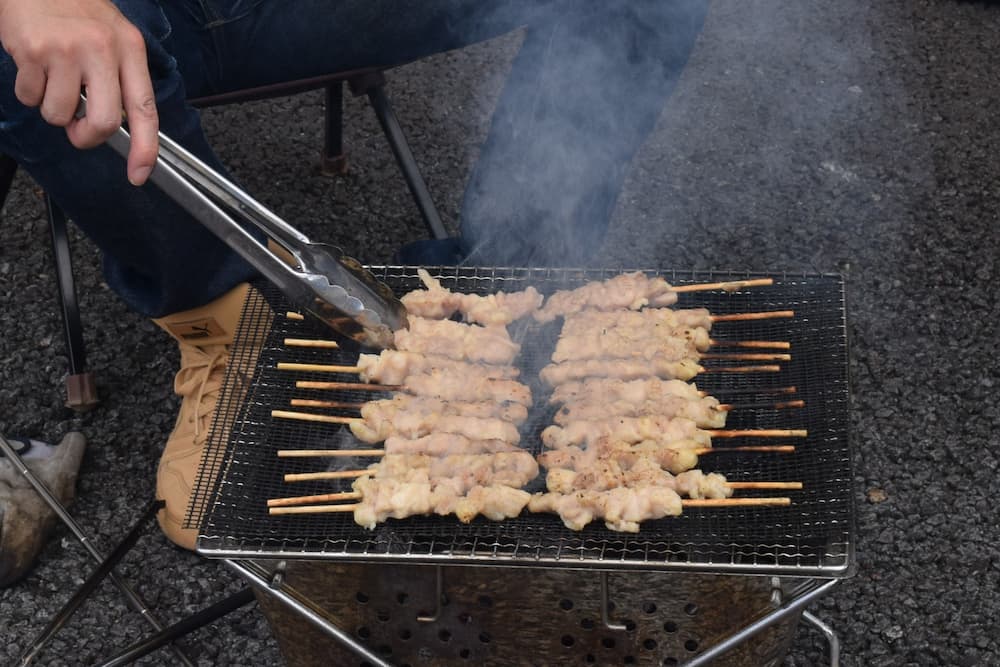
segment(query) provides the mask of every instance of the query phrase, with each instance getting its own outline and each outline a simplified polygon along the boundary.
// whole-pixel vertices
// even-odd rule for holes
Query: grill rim
[[[504,280],[511,279],[527,285],[545,281],[556,282],[602,279],[625,272],[639,270],[651,275],[659,275],[676,284],[773,277],[777,282],[824,280],[833,281],[836,294],[824,294],[840,302],[837,314],[838,351],[842,350],[844,365],[836,369],[835,381],[842,381],[844,398],[843,431],[844,473],[850,492],[838,500],[846,503],[843,540],[823,545],[818,556],[824,562],[810,565],[758,562],[762,559],[782,560],[780,549],[772,553],[757,553],[758,545],[730,544],[730,562],[673,561],[675,539],[658,540],[643,531],[637,534],[616,534],[614,551],[619,558],[604,558],[609,544],[603,544],[600,558],[587,557],[587,553],[596,550],[583,535],[575,534],[578,545],[565,556],[561,540],[555,557],[540,555],[557,548],[547,544],[530,547],[531,554],[520,553],[519,538],[460,536],[455,532],[448,538],[436,534],[425,536],[421,548],[433,548],[436,541],[450,542],[453,548],[445,553],[413,553],[413,535],[407,553],[377,552],[370,549],[378,542],[386,549],[384,539],[369,532],[366,550],[350,552],[352,538],[333,540],[321,537],[307,540],[283,539],[281,547],[249,548],[238,538],[214,535],[212,517],[218,503],[217,495],[224,478],[220,475],[206,492],[204,481],[199,475],[185,525],[200,527],[196,550],[201,556],[222,558],[286,558],[327,559],[348,562],[363,562],[545,567],[584,569],[645,570],[711,573],[835,577],[848,577],[856,572],[857,513],[854,489],[855,462],[846,407],[852,402],[849,372],[849,342],[846,303],[846,283],[842,274],[827,272],[768,272],[720,270],[698,271],[617,268],[578,269],[493,267],[419,267],[442,279],[468,279],[489,281],[493,290],[501,288]],[[399,265],[369,266],[376,275],[385,276],[401,273],[412,279],[418,267]],[[295,548],[288,546],[289,542],[318,542],[324,547],[319,551],[303,546]],[[666,548],[654,549],[667,560],[649,560],[650,542]],[[639,560],[627,557],[644,545],[646,558]],[[494,549],[492,554],[478,553],[483,540]],[[398,532],[407,535],[415,531],[400,523]],[[473,547],[456,553],[456,541]],[[224,448],[223,457],[229,454],[231,442],[216,444]],[[497,538],[515,543],[512,550],[505,544],[497,544]],[[733,551],[754,563],[737,562]],[[342,544],[341,551],[330,550],[331,543]],[[388,539],[389,549],[400,536],[394,535]],[[507,547],[507,552],[496,554],[499,547]],[[210,456],[206,446],[205,459]],[[690,541],[679,546],[691,546]]]

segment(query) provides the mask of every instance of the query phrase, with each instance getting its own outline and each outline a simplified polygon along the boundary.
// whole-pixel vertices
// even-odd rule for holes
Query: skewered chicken
[[[434,514],[443,515],[454,514],[464,523],[468,523],[478,514],[493,520],[498,520],[518,516],[530,500],[531,493],[503,485],[479,486],[473,487],[463,494],[448,478],[435,481],[401,482],[392,478],[379,478],[363,477],[355,481],[353,488],[362,494],[362,499],[354,509],[354,519],[356,523],[370,529],[389,518],[404,518],[409,516]]]
[[[634,467],[640,459],[649,459],[663,469],[676,475],[696,467],[698,462],[698,443],[691,441],[676,441],[668,443],[653,441],[645,441],[638,443],[624,443],[607,439],[603,439],[590,445],[586,449],[574,446],[546,451],[537,456],[539,464],[549,469],[564,468],[568,469],[585,468],[593,465],[598,461],[612,459],[627,468]]]
[[[458,372],[441,369],[435,369],[425,373],[419,373],[408,376],[402,386],[403,391],[416,395],[434,397],[444,400],[473,402],[482,401],[512,402],[530,407],[532,400],[531,391],[528,386],[514,380],[493,379],[481,377],[471,377]]]
[[[601,420],[571,422],[563,426],[552,425],[542,431],[541,438],[546,447],[557,449],[573,445],[591,444],[602,438],[607,438],[618,441],[635,443],[650,440],[661,442],[669,442],[682,440],[696,442],[698,447],[711,447],[711,436],[709,432],[699,428],[695,422],[689,419],[654,416],[644,417],[619,417]]]
[[[668,359],[700,358],[700,353],[709,347],[711,341],[706,330],[699,328],[657,329],[650,331],[636,331],[621,327],[612,327],[585,334],[564,335],[558,340],[551,358],[555,362],[584,359],[625,358],[647,358],[662,357]]]
[[[535,319],[540,322],[549,322],[560,316],[564,316],[587,308],[604,311],[626,309],[637,310],[646,306],[670,306],[677,302],[677,296],[670,284],[660,277],[648,277],[639,271],[634,273],[622,274],[601,282],[590,282],[576,289],[557,291],[548,298],[543,307],[534,313]]]
[[[699,470],[689,470],[676,475],[664,470],[648,457],[637,460],[632,467],[624,467],[618,459],[603,459],[584,469],[550,469],[546,476],[547,491],[567,494],[582,489],[600,491],[621,487],[663,486],[672,489],[680,495],[695,498],[724,498],[732,496],[732,490],[726,486],[725,477],[716,473],[706,474]]]
[[[471,439],[461,435],[444,433],[433,433],[416,439],[410,439],[394,436],[387,438],[383,444],[386,455],[401,454],[423,454],[431,456],[443,456],[459,454],[479,454],[505,452],[518,452],[523,450],[508,442],[500,440],[487,440]]]
[[[520,345],[512,341],[505,327],[499,326],[484,327],[456,322],[449,320],[433,320],[412,316],[408,318],[409,327],[395,331],[394,338],[397,349],[431,355],[441,355],[456,360],[490,364],[510,365],[520,350]]]
[[[414,352],[397,350],[385,350],[378,354],[360,354],[357,363],[361,382],[374,382],[391,385],[402,384],[406,377],[414,373],[425,372],[435,369],[443,369],[475,376],[502,379],[513,379],[519,376],[520,372],[516,367],[497,365],[469,363],[438,355],[427,355]]]
[[[604,311],[588,309],[566,315],[562,330],[562,335],[570,336],[612,327],[625,328],[637,331],[646,331],[653,327],[666,327],[670,329],[689,328],[703,329],[707,332],[711,330],[713,322],[710,311],[703,308],[687,309],[648,308],[638,311],[619,310],[615,311]]]
[[[586,380],[562,383],[555,387],[549,400],[550,403],[566,403],[595,400],[606,400],[610,402],[623,401],[636,404],[663,399],[669,397],[678,397],[695,400],[703,395],[694,384],[678,380],[664,380],[656,378],[647,378],[632,380],[624,380],[616,378],[590,378]]]
[[[414,290],[404,295],[401,300],[410,315],[431,319],[447,319],[457,312],[461,312],[466,321],[487,325],[505,325],[535,312],[542,305],[543,297],[533,286],[517,292],[505,292],[501,291],[487,295],[456,293],[445,288],[424,269],[418,269],[418,274],[425,286],[426,290]]]
[[[451,479],[459,483],[463,492],[475,486],[502,485],[520,488],[536,477],[539,471],[538,464],[529,452],[522,451],[488,454],[452,455],[439,458],[426,455],[388,455],[369,467],[369,476],[381,479],[392,478],[401,481],[430,481],[442,479]]]
[[[400,436],[406,438],[416,438],[435,433],[457,434],[472,438],[491,440],[500,440],[514,444],[520,443],[520,435],[515,425],[494,417],[484,418],[434,413],[412,413],[401,411],[392,411],[366,410],[366,405],[362,410],[362,419],[350,422],[349,428],[358,439],[370,443],[380,442],[391,436]]]
[[[557,513],[567,527],[573,530],[580,530],[596,518],[603,518],[607,527],[612,530],[624,532],[638,532],[641,521],[680,515],[682,511],[682,502],[680,496],[670,488],[659,486],[647,486],[633,489],[621,487],[603,491],[578,490],[571,494],[551,493],[537,493],[531,496],[528,505],[529,511]]]
[[[643,416],[682,417],[693,421],[701,428],[721,428],[725,426],[727,413],[719,409],[720,402],[715,398],[708,396],[703,398],[691,399],[674,396],[667,396],[639,403],[634,403],[622,400],[608,401],[595,398],[567,403],[555,413],[553,420],[557,425],[565,425],[574,421],[583,421],[604,420],[616,417],[639,417]]]
[[[399,412],[415,415],[435,414],[446,415],[455,415],[480,418],[498,418],[516,425],[522,425],[529,415],[526,405],[509,401],[481,401],[477,402],[447,401],[432,397],[398,393],[391,398],[366,402],[361,408],[361,415],[366,418],[377,419],[376,414],[387,420],[392,413]]]
[[[705,370],[693,359],[672,360],[660,358],[651,359],[588,359],[546,365],[539,373],[541,379],[551,387],[574,381],[595,377],[615,378],[625,380],[653,377],[669,379],[689,380]]]

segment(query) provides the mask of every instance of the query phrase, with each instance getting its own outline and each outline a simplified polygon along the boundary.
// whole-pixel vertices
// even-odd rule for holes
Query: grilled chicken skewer
[[[615,459],[598,460],[589,466],[579,469],[559,468],[549,469],[546,476],[546,486],[549,492],[570,493],[580,490],[602,491],[617,487],[664,486],[672,489],[680,495],[695,498],[729,498],[734,491],[727,484],[725,476],[715,473],[705,474],[701,470],[693,469],[675,475],[663,469],[649,458],[640,458],[630,467],[624,467],[620,461]]]
[[[716,398],[709,396],[703,398],[691,399],[673,396],[637,403],[622,400],[612,401],[602,400],[598,397],[566,403],[555,413],[553,420],[556,425],[564,426],[573,422],[607,420],[617,417],[634,417],[657,416],[667,418],[683,417],[692,421],[702,428],[722,428],[726,423],[727,412],[721,409],[721,404]]]
[[[544,297],[533,287],[529,287],[522,291],[508,293],[501,291],[487,295],[470,294],[453,292],[445,288],[424,269],[417,269],[418,275],[427,289],[410,291],[400,299],[410,315],[430,319],[447,319],[457,312],[462,314],[465,321],[486,325],[506,325],[535,312],[541,305]]]
[[[368,410],[366,405],[362,410],[362,418],[339,418],[347,423],[352,433],[360,440],[367,443],[377,443],[393,436],[414,439],[434,433],[462,435],[471,439],[501,440],[513,444],[520,443],[520,435],[516,426],[509,422],[494,417],[484,418],[456,415],[446,415],[438,413],[409,413],[402,411],[383,412],[378,410]]]
[[[625,442],[640,442],[650,440],[662,442],[682,441],[695,443],[699,447],[711,447],[711,437],[736,437],[749,436],[772,437],[807,437],[807,431],[798,429],[768,429],[733,431],[700,429],[694,421],[681,417],[673,418],[655,415],[639,417],[621,417],[599,420],[570,422],[563,426],[552,425],[542,431],[541,438],[546,447],[556,449],[574,445],[589,444],[604,438]]]
[[[408,318],[409,328],[397,330],[394,335],[396,348],[405,351],[418,352],[422,354],[444,356],[455,360],[487,364],[510,365],[520,351],[520,345],[512,341],[505,327],[501,326],[484,327],[445,320],[432,320],[413,316]]]

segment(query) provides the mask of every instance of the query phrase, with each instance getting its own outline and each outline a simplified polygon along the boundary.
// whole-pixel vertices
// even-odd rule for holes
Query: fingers
[[[29,63],[19,67],[15,81],[15,95],[22,104],[29,107],[38,107],[43,101],[47,78],[44,68],[36,63]]]
[[[94,59],[87,63],[83,82],[87,97],[87,108],[86,115],[73,121],[67,128],[67,134],[71,142],[79,148],[91,148],[100,144],[120,126],[122,103],[119,86],[117,69],[106,59]],[[79,104],[79,94],[74,102]]]
[[[153,88],[147,64],[144,41],[136,30],[137,42],[133,41],[130,45],[131,49],[141,51],[123,59],[120,70],[120,77],[122,100],[128,120],[131,137],[131,144],[128,160],[128,178],[133,185],[141,185],[146,181],[156,161],[158,148],[158,118]]]
[[[73,121],[75,111],[78,105],[82,81],[82,73],[78,64],[67,61],[62,61],[56,66],[50,67],[40,108],[41,115],[48,123],[60,127],[66,127]]]

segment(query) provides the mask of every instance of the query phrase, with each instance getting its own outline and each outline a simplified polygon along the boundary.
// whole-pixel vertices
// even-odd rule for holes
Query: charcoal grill
[[[276,371],[277,362],[353,364],[357,351],[289,348],[284,338],[329,338],[321,324],[286,317],[287,305],[278,291],[263,285],[247,302],[205,457],[185,523],[199,528],[198,553],[212,557],[490,565],[757,574],[836,578],[852,574],[855,542],[851,455],[847,430],[848,390],[844,287],[839,275],[771,274],[776,284],[732,292],[681,293],[678,307],[706,307],[715,314],[793,309],[795,318],[718,323],[712,337],[733,340],[788,340],[792,356],[780,373],[723,373],[698,376],[697,385],[726,402],[757,402],[773,387],[795,386],[806,407],[788,411],[762,407],[731,412],[728,428],[807,428],[808,438],[779,443],[797,445],[794,454],[728,453],[701,457],[700,468],[725,474],[731,480],[800,480],[805,488],[787,493],[792,501],[789,507],[689,509],[680,517],[645,522],[637,535],[612,532],[596,521],[578,533],[564,528],[558,516],[526,514],[500,523],[478,518],[465,526],[452,517],[418,517],[390,521],[371,532],[356,525],[349,513],[312,516],[269,516],[266,499],[349,489],[349,482],[284,483],[283,474],[323,469],[318,459],[278,459],[277,449],[357,447],[343,426],[272,419],[270,410],[287,406],[291,397],[310,397],[310,392],[293,387],[299,379],[334,379],[329,375]],[[609,277],[618,271],[462,268],[431,269],[450,290],[474,293],[519,290],[531,284],[546,293]],[[512,327],[512,335],[522,341],[523,379],[530,381],[549,358],[560,324],[541,326],[522,322]],[[538,451],[540,430],[551,423],[552,409],[545,404],[545,388],[535,385],[536,406],[524,430],[523,445]],[[415,267],[372,267],[373,273],[398,293],[421,287]],[[656,271],[677,285],[760,277],[753,273]],[[372,399],[371,392],[342,391],[311,396],[355,402]],[[337,461],[338,467],[362,467],[371,461]],[[762,444],[748,439],[723,444]],[[357,380],[347,374],[336,379]]]

